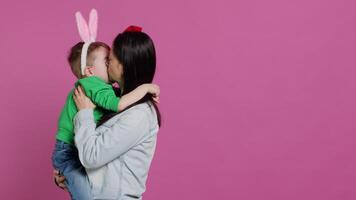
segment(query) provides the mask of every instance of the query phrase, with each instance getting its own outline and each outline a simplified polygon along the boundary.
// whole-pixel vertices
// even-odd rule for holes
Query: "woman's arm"
[[[100,167],[108,163],[117,158],[137,144],[143,141],[148,136],[149,128],[148,116],[144,111],[133,108],[124,112],[119,120],[111,127],[106,130],[102,129],[105,132],[99,132],[95,130],[96,126],[93,115],[93,109],[84,109],[78,112],[74,119],[75,143],[79,153],[79,157],[81,162],[85,168],[95,168]]]
[[[115,124],[106,130],[100,129],[104,132],[99,132],[95,130],[96,126],[93,113],[94,104],[90,100],[84,93],[79,86],[75,91],[73,97],[79,111],[75,116],[74,121],[75,143],[79,153],[80,160],[84,167],[89,168],[96,168],[104,165],[120,156],[134,146],[148,137],[149,129],[149,119],[145,111],[135,107],[123,112],[119,120],[115,122]]]

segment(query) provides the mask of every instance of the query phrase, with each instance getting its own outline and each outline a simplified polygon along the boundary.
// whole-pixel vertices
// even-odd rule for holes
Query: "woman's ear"
[[[87,76],[93,76],[94,74],[94,68],[96,67],[92,66],[86,66],[84,70],[84,75]]]

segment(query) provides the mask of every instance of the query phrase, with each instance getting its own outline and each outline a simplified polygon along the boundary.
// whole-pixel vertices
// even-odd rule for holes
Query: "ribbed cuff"
[[[79,124],[81,125],[90,124],[90,122],[95,123],[94,120],[94,118],[93,109],[89,108],[85,108],[87,109],[83,109],[78,112],[77,113],[74,118],[74,124]]]

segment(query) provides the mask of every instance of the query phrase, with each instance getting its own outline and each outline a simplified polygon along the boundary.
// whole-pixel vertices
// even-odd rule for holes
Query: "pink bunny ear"
[[[89,27],[90,37],[91,41],[95,41],[96,40],[97,32],[98,17],[96,9],[92,9],[90,13],[89,20]]]
[[[89,42],[90,40],[90,35],[87,23],[79,11],[74,15],[76,15],[76,19],[77,23],[78,31],[81,38],[84,42]]]

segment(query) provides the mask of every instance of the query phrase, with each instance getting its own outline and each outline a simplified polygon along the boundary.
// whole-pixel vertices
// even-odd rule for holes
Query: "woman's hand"
[[[55,184],[62,189],[66,191],[67,191],[67,188],[65,184],[65,177],[61,175],[60,175],[58,170],[53,170],[53,176]]]
[[[93,109],[97,106],[96,105],[92,103],[92,102],[86,95],[81,86],[78,86],[75,90],[73,96],[74,101],[77,107],[78,111],[89,108],[89,109]]]

